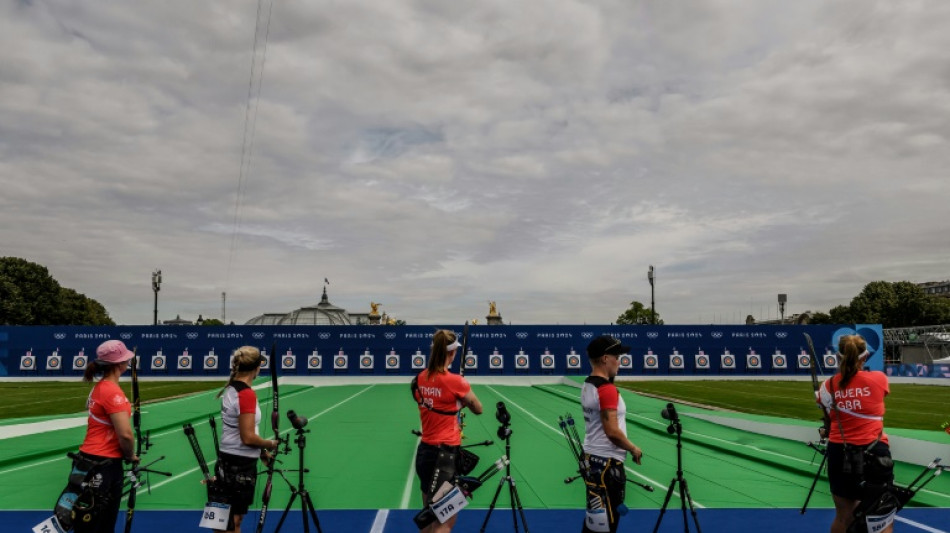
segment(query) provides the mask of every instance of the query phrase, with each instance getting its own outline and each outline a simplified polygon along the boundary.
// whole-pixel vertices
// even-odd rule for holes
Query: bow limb
[[[817,354],[811,336],[807,333],[803,333],[809,350],[810,362],[810,370],[815,400],[817,403],[818,408],[822,410],[824,427],[819,431],[822,441],[826,438],[830,424],[830,419],[824,407],[820,402],[820,385],[818,377],[818,363]]]
[[[279,418],[279,394],[276,355],[276,343],[273,343],[270,361],[272,401],[271,424],[275,440],[279,448],[280,443]],[[272,492],[273,482],[273,477],[275,469],[277,450],[267,463],[267,475],[265,487],[262,498],[262,506],[257,526],[256,533],[262,533]]]
[[[463,328],[462,339],[460,363],[460,368],[459,375],[464,378],[465,364],[465,359],[467,354],[468,344],[468,337],[469,323],[466,321]],[[464,421],[465,415],[464,410],[460,407],[457,417],[460,434],[464,429],[465,425]],[[464,438],[464,434],[462,434],[460,438]]]

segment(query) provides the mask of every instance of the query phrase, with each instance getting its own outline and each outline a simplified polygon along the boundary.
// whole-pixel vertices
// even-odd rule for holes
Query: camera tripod
[[[494,510],[503,486],[507,483],[509,490],[510,502],[515,533],[519,531],[518,520],[519,514],[524,528],[525,533],[529,532],[522,504],[517,491],[516,483],[511,475],[510,458],[510,439],[512,431],[509,427],[510,416],[507,411],[503,402],[498,402],[496,417],[503,425],[498,429],[497,436],[505,441],[505,456],[510,460],[505,463],[505,474],[500,480],[479,533],[484,533],[491,515]]]
[[[304,467],[304,451],[306,444],[306,438],[305,434],[311,430],[306,430],[301,426],[296,429],[297,436],[294,441],[298,447],[299,455],[298,483],[296,487],[289,483],[292,495],[278,523],[274,533],[279,532],[294,502],[299,496],[301,499],[301,514],[303,522],[303,532],[309,533],[310,529],[308,517],[308,512],[318,532],[323,533],[311,498],[304,485],[304,474],[310,471]]]
[[[698,533],[701,533],[696,511],[689,491],[687,481],[683,476],[682,457],[682,442],[681,438],[682,428],[679,418],[672,403],[668,403],[666,408],[661,411],[662,416],[671,422],[666,432],[676,435],[677,461],[676,477],[672,479],[665,497],[658,519],[652,533],[657,533],[675,487],[679,484],[679,492],[685,533],[689,533],[689,525],[687,513],[687,504],[692,515]]]

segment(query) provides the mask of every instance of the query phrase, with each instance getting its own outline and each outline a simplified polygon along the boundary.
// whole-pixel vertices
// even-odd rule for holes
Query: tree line
[[[0,325],[83,325],[100,326],[115,325],[104,306],[97,301],[82,294],[71,288],[62,287],[49,273],[47,268],[35,263],[17,257],[0,257]]]
[[[891,328],[950,324],[950,298],[941,298],[928,294],[915,284],[907,281],[896,282],[876,281],[867,284],[847,305],[839,305],[826,312],[811,313],[807,323],[814,324],[882,324],[884,328]],[[641,302],[633,301],[628,309],[616,318],[616,324],[650,325],[664,323],[658,313],[654,313]]]

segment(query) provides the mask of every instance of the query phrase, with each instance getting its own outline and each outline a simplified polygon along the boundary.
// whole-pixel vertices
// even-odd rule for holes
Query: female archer
[[[422,431],[422,437],[416,454],[416,470],[422,489],[424,506],[429,505],[438,487],[431,487],[440,451],[453,453],[458,460],[461,443],[461,433],[457,416],[460,409],[467,407],[478,416],[483,412],[482,405],[465,379],[449,370],[460,345],[454,332],[440,329],[434,335],[428,367],[416,377],[417,388],[415,394],[419,409]],[[451,532],[457,518],[456,514],[443,524],[435,522],[421,530],[426,533]]]
[[[865,453],[875,458],[874,464],[891,465],[889,469],[874,473],[877,483],[889,483],[893,481],[893,475],[887,436],[884,432],[885,397],[890,393],[887,376],[881,371],[861,372],[869,353],[864,339],[858,335],[845,335],[839,339],[839,372],[823,383],[819,392],[819,402],[825,411],[825,428],[829,442],[827,448],[829,484],[835,507],[835,516],[830,529],[831,533],[845,533],[852,522],[854,512],[865,496],[862,483],[871,472],[864,472]],[[880,532],[890,533],[894,527],[892,523]],[[856,453],[845,453],[853,448]]]

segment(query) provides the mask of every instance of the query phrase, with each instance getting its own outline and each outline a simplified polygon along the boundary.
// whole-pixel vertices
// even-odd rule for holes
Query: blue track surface
[[[757,531],[772,533],[799,533],[827,531],[833,515],[831,510],[815,509],[802,516],[796,509],[701,509],[696,512],[703,533],[727,533]],[[323,533],[414,533],[418,531],[412,521],[415,511],[398,510],[383,512],[368,510],[348,511],[317,511]],[[138,511],[133,528],[134,533],[206,532],[211,530],[197,528],[200,511]],[[902,510],[894,533],[946,533],[950,523],[950,509],[916,509]],[[529,532],[579,532],[583,514],[582,510],[525,510]],[[2,511],[0,516],[3,532],[27,532],[52,513],[44,511]],[[652,531],[659,515],[658,510],[634,510],[622,519],[620,531],[637,532]],[[486,532],[514,532],[512,509],[498,505],[487,524]],[[454,533],[475,533],[480,532],[487,510],[462,511]],[[679,508],[672,508],[664,515],[659,532],[676,533],[685,531],[682,512]],[[304,528],[299,511],[291,511],[280,532],[287,533],[303,532]],[[269,515],[265,533],[273,533],[280,516],[276,511]],[[256,522],[256,511],[246,517],[245,533],[252,533]],[[689,531],[696,531],[692,516],[688,515]],[[125,518],[122,513],[116,530],[121,530]],[[519,531],[525,530],[519,520]],[[311,521],[310,531],[316,531]]]

